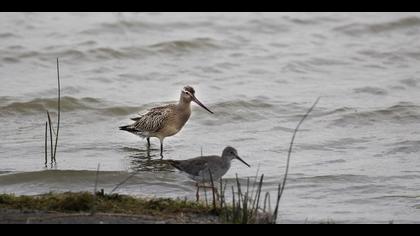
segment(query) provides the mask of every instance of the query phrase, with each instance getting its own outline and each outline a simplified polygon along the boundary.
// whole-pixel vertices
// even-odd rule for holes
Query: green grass
[[[138,198],[124,195],[114,194],[105,194],[99,193],[95,196],[89,192],[67,192],[63,193],[51,193],[34,196],[18,196],[11,194],[0,194],[0,207],[4,208],[26,210],[40,210],[45,211],[70,212],[91,212],[93,204],[97,212],[108,213],[143,214],[150,214],[154,215],[158,214],[177,213],[196,213],[215,214],[212,209],[201,203],[177,199],[163,198]]]
[[[161,217],[172,216],[178,214],[198,214],[202,216],[217,217],[221,223],[231,224],[236,223],[242,223],[243,210],[239,213],[241,217],[234,217],[230,214],[237,212],[237,208],[227,205],[222,208],[218,207],[216,209],[212,206],[207,205],[203,202],[199,202],[182,199],[162,198],[139,198],[125,195],[113,194],[106,194],[99,192],[95,195],[89,192],[66,192],[62,193],[50,193],[33,196],[18,196],[11,194],[0,194],[0,208],[5,209],[16,209],[24,211],[36,210],[41,211],[67,213],[91,213],[94,206],[96,213],[110,213],[140,215],[147,215]],[[257,221],[255,217],[244,223],[269,223],[269,221]]]

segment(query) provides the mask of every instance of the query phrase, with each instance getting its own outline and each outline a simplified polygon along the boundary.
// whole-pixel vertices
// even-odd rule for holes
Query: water
[[[153,139],[151,157],[147,158],[145,140],[118,130],[118,126],[126,124],[135,113],[158,104],[176,101],[183,86],[190,85],[195,88],[197,97],[213,111],[213,116],[194,104],[192,117],[180,133],[165,140],[165,158],[184,159],[204,154],[220,154],[225,145],[233,145],[252,168],[235,161],[225,179],[233,182],[236,172],[241,179],[255,176],[257,169],[267,177],[264,189],[274,195],[277,185],[283,176],[289,142],[297,122],[319,95],[323,97],[296,137],[287,186],[280,207],[279,222],[294,223],[328,221],[351,223],[419,223],[420,211],[420,129],[420,67],[420,13],[0,13],[0,20],[0,192],[14,192],[18,194],[36,194],[49,191],[92,191],[98,162],[100,167],[98,187],[109,191],[136,169],[141,171],[116,191],[134,195],[181,197],[194,199],[195,189],[192,180],[159,161],[159,141]],[[62,83],[62,118],[56,168],[44,168],[44,127],[47,108],[56,119],[56,57],[60,58],[60,71]]]

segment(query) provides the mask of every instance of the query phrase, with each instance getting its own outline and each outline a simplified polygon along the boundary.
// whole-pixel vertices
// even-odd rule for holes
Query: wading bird
[[[213,114],[213,113],[195,97],[195,91],[191,86],[187,86],[182,89],[179,101],[177,104],[171,104],[152,108],[143,114],[131,119],[136,122],[132,123],[134,124],[119,127],[120,129],[134,134],[147,139],[148,151],[150,147],[150,137],[157,137],[160,141],[160,154],[163,158],[163,142],[164,138],[174,135],[179,132],[188,120],[191,114],[191,100],[209,112]]]
[[[199,196],[199,188],[202,187],[209,187],[204,185],[204,183],[217,180],[227,173],[231,166],[231,162],[234,158],[239,160],[249,167],[251,166],[239,157],[236,149],[232,147],[228,146],[223,150],[222,156],[213,155],[211,156],[202,156],[190,159],[184,160],[167,160],[172,166],[185,173],[188,174],[189,177],[197,182],[197,189],[196,196],[198,202]],[[199,184],[200,181],[203,185],[201,186]]]

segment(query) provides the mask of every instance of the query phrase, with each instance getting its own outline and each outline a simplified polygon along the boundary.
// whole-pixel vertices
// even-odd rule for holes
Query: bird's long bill
[[[203,104],[194,96],[193,99],[193,101],[206,110],[212,114],[215,114],[211,111]]]
[[[236,158],[242,162],[247,166],[249,167],[251,166],[247,163],[237,155],[235,155]]]

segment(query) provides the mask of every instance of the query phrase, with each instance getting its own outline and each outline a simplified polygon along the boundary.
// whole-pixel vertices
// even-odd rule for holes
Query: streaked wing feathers
[[[153,108],[138,117],[132,118],[131,119],[135,121],[135,123],[131,125],[135,130],[143,132],[155,132],[162,128],[171,110],[172,109],[169,109],[171,105],[165,105],[167,106],[157,107]]]

